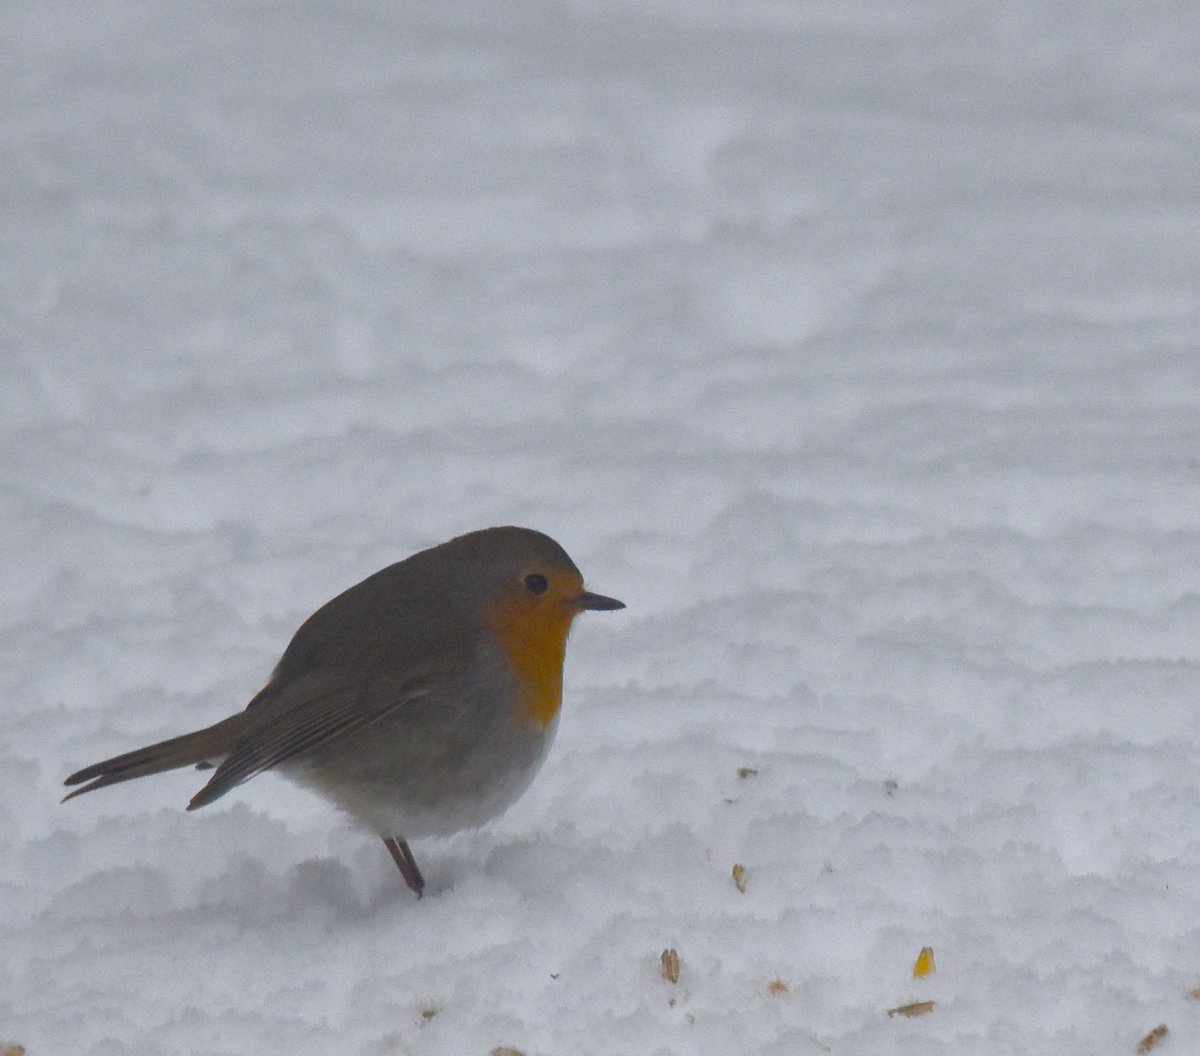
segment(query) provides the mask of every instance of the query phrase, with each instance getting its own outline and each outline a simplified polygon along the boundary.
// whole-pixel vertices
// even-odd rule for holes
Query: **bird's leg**
[[[416,894],[418,898],[422,897],[425,881],[406,841],[392,837],[385,837],[383,841],[400,871],[408,887]]]

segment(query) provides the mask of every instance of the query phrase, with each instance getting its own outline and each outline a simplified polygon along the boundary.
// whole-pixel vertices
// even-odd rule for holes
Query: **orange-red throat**
[[[561,708],[563,667],[566,643],[572,622],[580,610],[576,600],[584,589],[579,573],[556,570],[547,573],[548,589],[540,596],[533,596],[518,586],[487,608],[485,620],[498,639],[503,654],[519,686],[518,707],[523,718],[544,728],[553,721]]]

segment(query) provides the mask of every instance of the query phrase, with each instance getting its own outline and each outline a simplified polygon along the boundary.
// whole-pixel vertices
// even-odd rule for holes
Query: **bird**
[[[250,778],[270,769],[325,796],[347,816],[380,835],[408,887],[420,898],[426,884],[407,841],[478,827],[502,813],[523,794],[542,764],[558,726],[566,642],[575,618],[585,611],[622,610],[624,602],[585,589],[581,573],[563,548],[547,534],[507,525],[467,533],[381,569],[319,607],[296,631],[266,684],[241,711],[212,725],[84,767],[65,779],[66,787],[81,785],[62,800],[140,777],[189,766],[213,771],[186,809],[204,808]]]

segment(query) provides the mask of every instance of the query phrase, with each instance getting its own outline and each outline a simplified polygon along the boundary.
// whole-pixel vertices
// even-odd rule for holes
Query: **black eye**
[[[545,593],[548,587],[548,582],[545,576],[536,573],[532,573],[525,576],[524,583],[532,595],[539,596]]]

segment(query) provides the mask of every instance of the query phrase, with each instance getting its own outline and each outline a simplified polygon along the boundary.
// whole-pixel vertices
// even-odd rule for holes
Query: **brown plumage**
[[[578,569],[559,545],[541,533],[509,526],[471,533],[387,567],[323,605],[299,628],[267,683],[242,712],[206,728],[88,766],[67,777],[66,785],[82,785],[64,799],[128,780],[190,765],[215,767],[206,785],[189,801],[188,810],[205,806],[256,774],[274,768],[330,797],[337,806],[380,833],[410,886],[419,893],[423,882],[404,837],[411,835],[444,834],[485,822],[515,801],[536,772],[553,737],[560,703],[565,642],[574,618],[583,610],[623,608],[621,602],[585,591]]]

